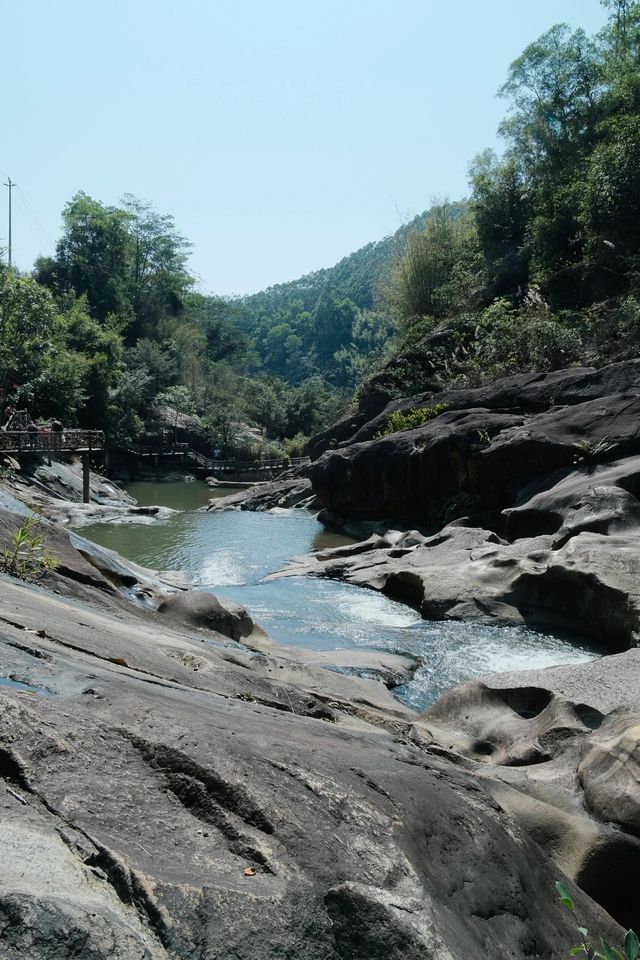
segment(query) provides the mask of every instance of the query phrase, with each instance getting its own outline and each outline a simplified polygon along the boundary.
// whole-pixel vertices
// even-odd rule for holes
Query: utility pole
[[[8,181],[4,185],[8,187],[9,191],[8,212],[8,264],[11,268],[12,260],[12,188],[18,185],[8,177]]]

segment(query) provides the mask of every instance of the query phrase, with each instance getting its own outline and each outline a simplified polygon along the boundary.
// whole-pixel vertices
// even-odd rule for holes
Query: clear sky
[[[110,205],[128,191],[175,217],[178,228],[194,245],[191,264],[204,290],[223,295],[249,293],[333,263],[364,244],[387,235],[438,198],[458,199],[467,193],[467,167],[472,156],[486,146],[499,146],[495,132],[506,105],[495,96],[511,61],[544,30],[560,20],[594,33],[606,18],[597,0],[166,0],[19,0],[4,4],[1,60],[0,175],[14,179],[14,263],[28,270],[37,254],[54,252],[63,204],[79,189]],[[0,244],[6,243],[6,188],[1,188]]]

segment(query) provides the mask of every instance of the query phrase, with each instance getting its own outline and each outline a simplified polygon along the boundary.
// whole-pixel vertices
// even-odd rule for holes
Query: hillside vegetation
[[[509,108],[500,130],[507,146],[502,157],[485,150],[470,166],[471,202],[462,216],[446,204],[433,211],[424,230],[409,236],[405,254],[394,271],[387,298],[401,330],[392,359],[365,389],[362,399],[381,403],[383,399],[437,385],[471,385],[520,371],[544,371],[574,364],[600,364],[637,355],[639,346],[640,188],[640,4],[626,0],[604,0],[611,14],[607,27],[594,38],[557,24],[530,45],[512,65],[501,92]]]

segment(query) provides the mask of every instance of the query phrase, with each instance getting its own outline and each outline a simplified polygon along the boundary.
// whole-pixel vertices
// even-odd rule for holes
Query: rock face
[[[586,805],[601,819],[619,824],[640,838],[640,713],[619,710],[609,716],[607,722],[590,739],[584,748],[584,756],[578,768],[578,773],[584,792]]]
[[[304,957],[314,960],[472,956],[560,958],[575,941],[572,919],[559,905],[553,888],[559,870],[472,769],[453,761],[446,747],[436,751],[417,734],[420,721],[405,710],[370,705],[377,683],[293,665],[237,648],[233,653],[150,613],[131,620],[122,607],[117,616],[27,585],[2,579],[0,614],[0,665],[11,665],[35,693],[0,687],[0,841],[0,926],[3,958],[162,960],[211,956],[247,958]],[[578,888],[575,893],[581,919],[615,942],[622,936],[610,918]]]
[[[34,498],[41,490],[49,499],[57,498],[65,502],[82,503],[83,494],[81,469],[71,464],[55,461],[50,464],[40,459],[24,471],[24,478],[33,484]],[[113,506],[135,506],[135,500],[111,481],[92,471],[90,475],[90,495],[92,503]]]
[[[553,690],[577,681],[577,670],[565,682],[554,673],[550,684],[511,678],[509,690],[469,685],[422,717],[395,700],[386,688],[412,668],[407,660],[370,658],[371,680],[325,668],[337,665],[308,651],[304,659],[252,634],[246,613],[225,608],[209,595],[181,591],[162,599],[164,614],[126,599],[137,586],[153,600],[163,581],[48,523],[44,534],[61,559],[60,566],[35,586],[0,575],[0,929],[3,958],[39,960],[191,960],[195,957],[271,958],[288,956],[321,960],[485,956],[560,959],[576,941],[573,919],[557,902],[553,881],[563,876],[575,895],[581,922],[617,943],[623,934],[592,896],[626,924],[637,918],[615,882],[616,862],[637,873],[639,842],[611,821],[605,794],[592,789],[600,768],[587,762],[611,706]],[[423,545],[424,537],[399,534],[390,549],[401,553]],[[618,663],[620,672],[630,674],[631,652],[595,664]],[[0,532],[14,529],[20,516],[0,512]],[[612,705],[633,714],[633,706],[619,695]],[[578,764],[589,804],[582,811]]]
[[[426,619],[474,619],[489,622],[524,623],[538,628],[580,634],[613,651],[637,644],[640,629],[640,361],[629,361],[594,370],[569,370],[511,377],[479,389],[429,393],[397,401],[311,464],[312,485],[323,508],[318,517],[334,525],[376,521],[388,530],[356,548],[320,553],[292,569],[377,588],[418,605]],[[435,400],[447,408],[421,427],[378,438],[390,413],[429,406]]]
[[[608,680],[609,698],[596,691],[590,663],[581,667],[582,681],[574,679],[569,697],[553,688],[568,668],[485,678],[485,682],[466,683],[449,691],[415,723],[414,739],[433,750],[448,750],[462,768],[474,771],[488,791],[553,858],[557,865],[603,905],[614,911],[624,925],[638,929],[640,914],[632,878],[640,867],[640,842],[637,829],[637,758],[633,756],[640,719],[637,651],[599,661],[598,670]],[[619,705],[606,716],[593,705],[593,693],[602,700]],[[635,683],[622,685],[620,681],[635,672]]]
[[[311,481],[321,504],[334,513],[348,517],[379,518],[410,517],[433,525],[448,513],[454,519],[456,510],[477,511],[509,507],[515,503],[520,490],[533,479],[562,468],[570,469],[586,450],[596,451],[600,442],[610,443],[616,455],[640,452],[640,395],[617,395],[534,416],[494,411],[487,408],[446,411],[420,428],[341,447],[324,455],[311,466]]]

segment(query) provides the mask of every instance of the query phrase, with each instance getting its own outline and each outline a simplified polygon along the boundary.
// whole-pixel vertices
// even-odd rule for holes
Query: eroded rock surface
[[[558,868],[473,772],[411,740],[412,714],[367,704],[367,690],[383,685],[305,667],[295,672],[274,658],[216,648],[165,623],[116,617],[24,585],[3,581],[0,608],[0,657],[11,660],[34,689],[49,690],[53,697],[0,687],[0,832],[4,853],[0,867],[0,920],[4,956],[54,959],[75,957],[161,960],[201,956],[343,958],[451,956],[560,957],[575,941],[571,919],[554,896]],[[576,889],[581,918],[616,941],[621,933],[599,907]],[[45,622],[44,636],[31,625]]]
[[[461,695],[455,709],[421,717],[397,701],[387,689],[416,666],[407,658],[369,654],[370,679],[349,674],[350,662],[282,649],[257,633],[230,640],[251,623],[241,611],[220,610],[211,596],[178,590],[164,599],[165,615],[127,597],[138,588],[156,605],[167,579],[135,567],[52,524],[44,524],[45,536],[62,563],[36,586],[0,576],[0,838],[5,853],[0,864],[0,929],[6,957],[177,960],[214,956],[360,960],[433,956],[562,957],[575,942],[572,918],[558,905],[553,882],[566,873],[584,922],[617,943],[622,933],[587,892],[627,924],[633,906],[612,897],[614,853],[635,869],[638,843],[594,806],[577,812],[581,788],[577,770],[590,735],[609,709],[541,688],[542,693]],[[504,546],[495,534],[455,526],[460,554]],[[426,544],[421,534],[382,537],[376,547],[401,561]],[[2,513],[0,527],[8,534],[20,521],[19,515]],[[367,556],[369,544],[352,547],[352,558]]]

